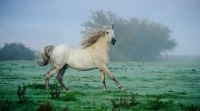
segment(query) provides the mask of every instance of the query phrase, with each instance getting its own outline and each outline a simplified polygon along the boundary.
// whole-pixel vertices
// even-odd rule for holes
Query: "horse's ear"
[[[114,24],[112,24],[112,30],[114,28]]]

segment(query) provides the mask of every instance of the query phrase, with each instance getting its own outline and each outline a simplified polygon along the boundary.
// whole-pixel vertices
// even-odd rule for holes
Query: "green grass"
[[[150,110],[155,110],[166,111],[173,110],[177,111],[194,110],[200,110],[200,70],[200,63],[194,62],[145,62],[144,66],[142,62],[111,62],[108,67],[109,69],[115,76],[120,83],[127,90],[123,91],[119,90],[115,84],[110,78],[106,77],[107,91],[103,90],[99,72],[98,70],[84,71],[79,71],[71,69],[67,69],[63,79],[64,84],[69,88],[69,91],[63,91],[56,79],[56,75],[52,76],[50,80],[50,84],[51,88],[61,90],[60,96],[52,99],[50,92],[45,90],[44,78],[44,74],[49,70],[49,66],[41,67],[37,65],[34,61],[0,61],[0,110],[10,110],[19,111],[24,110],[29,111],[42,110],[46,109],[60,111],[66,110],[75,111],[109,111],[114,110],[127,111]],[[26,85],[25,99],[19,100],[17,94],[18,86],[23,84]]]

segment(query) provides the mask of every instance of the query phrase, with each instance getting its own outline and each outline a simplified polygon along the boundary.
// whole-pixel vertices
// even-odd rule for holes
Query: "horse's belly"
[[[97,68],[95,64],[93,62],[85,61],[76,61],[72,62],[69,62],[68,65],[69,67],[79,70],[89,70]]]

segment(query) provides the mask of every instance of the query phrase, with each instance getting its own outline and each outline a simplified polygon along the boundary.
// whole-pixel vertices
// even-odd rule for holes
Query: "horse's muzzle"
[[[115,45],[116,41],[116,39],[114,38],[112,38],[111,43],[113,45]]]

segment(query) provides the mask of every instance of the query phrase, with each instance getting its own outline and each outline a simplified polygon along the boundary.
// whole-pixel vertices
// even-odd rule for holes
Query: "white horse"
[[[68,67],[76,69],[85,71],[86,70],[96,69],[98,68],[100,72],[102,84],[103,84],[103,89],[106,90],[105,78],[105,74],[109,77],[115,82],[119,89],[124,90],[124,89],[119,83],[116,79],[111,73],[107,67],[109,60],[110,44],[114,45],[116,41],[114,37],[114,33],[113,29],[114,25],[111,26],[113,27],[107,26],[102,29],[87,31],[86,30],[83,34],[87,37],[85,39],[81,41],[80,45],[83,47],[79,48],[76,48],[70,47],[64,44],[63,45],[59,45],[55,47],[51,45],[49,46],[44,47],[41,51],[41,55],[43,59],[43,61],[37,61],[38,65],[42,66],[46,66],[48,63],[50,59],[51,63],[51,69],[45,74],[45,78],[46,90],[50,89],[49,88],[49,80],[52,75],[58,72],[57,77],[56,77],[60,84],[64,90],[68,90],[63,83],[62,80],[65,71]]]

